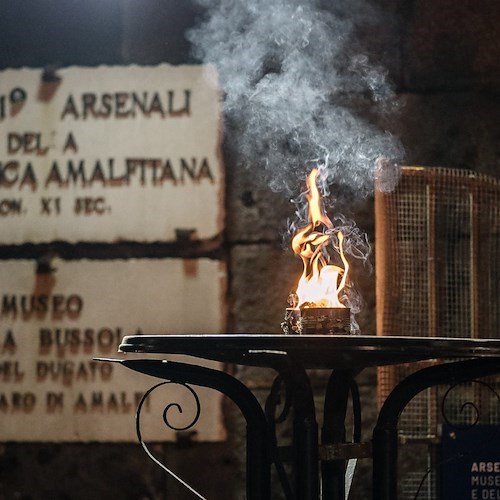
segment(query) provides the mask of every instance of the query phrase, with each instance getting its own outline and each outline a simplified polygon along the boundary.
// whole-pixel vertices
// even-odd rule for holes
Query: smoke
[[[399,176],[398,162],[403,158],[403,148],[398,139],[377,126],[377,117],[397,112],[397,101],[386,71],[370,54],[368,45],[376,40],[376,33],[384,18],[367,0],[196,0],[205,10],[206,18],[188,34],[196,59],[216,65],[224,94],[224,107],[226,144],[237,163],[248,167],[268,188],[294,198],[297,220],[289,225],[289,235],[307,224],[307,205],[304,192],[296,197],[297,191],[305,186],[305,180],[313,166],[319,169],[318,184],[324,200],[331,205],[341,194],[346,198],[363,197],[372,192],[376,181],[379,189],[390,192],[396,184]],[[334,227],[328,231],[331,251],[325,258],[334,262],[339,255],[339,230],[344,236],[343,251],[357,262],[369,267],[371,250],[367,237],[351,220],[337,214],[332,217]],[[355,317],[364,303],[351,281],[343,290],[343,303],[351,309],[352,333],[360,333]],[[334,186],[335,196],[329,191]]]
[[[361,41],[363,33],[373,31],[381,18],[373,6],[362,0],[348,0],[323,3],[319,0],[196,0],[205,8],[206,18],[187,35],[199,60],[216,65],[224,94],[225,134],[238,162],[254,170],[271,189],[291,195],[304,180],[308,172],[308,161],[319,159],[329,166],[325,182],[347,187],[353,193],[364,196],[373,190],[375,163],[380,156],[397,161],[403,156],[403,148],[396,138],[377,127],[368,117],[394,111],[394,94],[384,69],[371,60]],[[384,175],[397,176],[397,169],[384,169]],[[392,178],[382,183],[388,186],[395,184]]]

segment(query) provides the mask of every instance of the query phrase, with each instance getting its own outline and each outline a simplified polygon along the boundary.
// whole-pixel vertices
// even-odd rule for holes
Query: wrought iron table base
[[[397,474],[398,438],[397,427],[399,417],[405,408],[416,395],[426,389],[438,385],[454,385],[500,373],[500,358],[485,358],[452,362],[424,368],[408,376],[397,385],[389,395],[380,410],[376,426],[373,431],[373,500],[397,500]]]
[[[346,499],[352,477],[352,467],[357,457],[366,457],[368,445],[361,444],[361,408],[355,377],[364,367],[389,363],[384,352],[377,356],[376,349],[369,349],[375,340],[349,340],[334,338],[324,340],[325,344],[343,344],[346,360],[352,359],[352,363],[343,363],[340,357],[322,368],[333,368],[325,391],[323,425],[320,444],[312,389],[306,369],[315,361],[306,354],[301,358],[299,350],[264,350],[265,362],[261,364],[257,351],[250,349],[243,338],[240,349],[231,344],[226,350],[217,343],[224,336],[200,336],[199,340],[208,345],[203,356],[190,352],[189,346],[171,348],[175,343],[171,336],[161,336],[169,345],[151,348],[152,337],[126,337],[122,345],[125,351],[188,354],[218,360],[227,360],[227,356],[235,358],[237,362],[274,368],[278,373],[263,409],[251,391],[239,381],[225,372],[195,365],[164,360],[114,360],[131,369],[175,383],[212,388],[226,395],[238,406],[247,423],[247,484],[247,500],[266,500],[271,498],[271,465],[275,466],[287,500]],[[397,458],[398,446],[397,427],[399,416],[414,396],[429,387],[442,384],[454,384],[494,374],[500,373],[500,341],[477,342],[472,340],[461,342],[435,343],[436,349],[429,351],[415,344],[413,339],[409,349],[402,349],[392,362],[435,358],[447,356],[476,358],[445,363],[421,369],[408,377],[396,386],[383,405],[373,432],[373,499],[378,500],[397,500]],[[293,435],[291,454],[293,482],[289,481],[282,462],[283,449],[278,447],[275,429],[276,423],[284,420],[292,411]],[[346,443],[345,425],[349,395],[352,401],[353,415],[353,434],[351,443]],[[357,363],[349,349],[362,350],[362,361]],[[280,406],[280,392],[284,388],[285,402]],[[142,343],[142,349],[130,343],[131,339]],[[281,414],[276,418],[277,406],[283,407]],[[246,350],[250,354],[250,359],[241,356]],[[390,347],[392,343],[382,340],[381,344]],[[236,348],[236,353],[226,353]]]

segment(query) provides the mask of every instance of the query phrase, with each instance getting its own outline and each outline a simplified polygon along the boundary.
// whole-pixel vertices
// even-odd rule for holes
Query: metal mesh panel
[[[492,338],[500,336],[500,184],[496,179],[464,170],[418,167],[404,167],[398,187],[391,193],[375,193],[377,305],[377,335],[389,335]],[[437,387],[426,390],[413,399],[401,416],[398,429],[401,440],[410,442],[408,454],[418,442],[427,442],[430,450],[438,440],[443,407],[448,419],[456,424],[468,424],[480,413],[481,423],[500,424],[500,407],[498,397],[488,386],[499,392],[500,378],[491,377],[484,384],[474,383],[461,385],[459,389],[446,393],[447,388]],[[433,362],[429,362],[378,368],[378,395],[380,405],[396,384],[417,369]],[[425,473],[425,467],[421,465],[403,475],[401,498],[410,498]],[[422,491],[419,498],[435,498],[435,479],[428,478],[426,494]],[[464,406],[464,401],[473,403]]]
[[[500,311],[500,275],[498,262],[500,257],[500,183],[496,179],[468,171],[439,168],[405,167],[399,184],[395,191],[388,194],[376,192],[377,268],[378,333],[382,335],[417,335],[491,338],[496,336]]]
[[[417,167],[404,167],[399,185],[392,193],[376,193],[377,303],[377,334],[382,335],[397,335],[492,338],[498,336],[500,306],[500,182],[493,178],[465,170]],[[414,369],[385,368],[380,371],[379,396],[382,401],[395,383]]]
[[[398,499],[403,500],[415,500],[415,498],[430,500],[435,500],[437,498],[435,475],[432,473],[428,474],[424,479],[421,473],[414,472],[410,472],[402,478],[400,491],[398,495]]]
[[[399,466],[398,471],[399,476],[398,485],[398,499],[403,500],[433,500],[437,498],[436,465],[437,459],[436,449],[425,443],[412,443],[412,446],[401,447],[398,458],[398,462]]]

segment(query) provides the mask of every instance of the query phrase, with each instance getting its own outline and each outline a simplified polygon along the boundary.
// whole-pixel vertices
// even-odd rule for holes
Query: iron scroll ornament
[[[169,411],[173,408],[177,408],[179,413],[183,413],[182,408],[178,403],[171,403],[167,405],[163,411],[163,420],[166,426],[171,429],[177,431],[184,431],[189,429],[197,423],[201,412],[201,407],[199,398],[195,391],[188,384],[169,381],[165,381],[157,384],[149,389],[142,397],[138,405],[136,413],[136,432],[139,443],[149,458],[157,465],[174,479],[200,499],[205,500],[207,499],[177,475],[153,455],[146,444],[142,436],[141,429],[141,413],[144,404],[153,391],[162,386],[169,384],[174,384],[183,386],[189,391],[195,400],[196,410],[194,418],[184,427],[178,427],[171,424],[168,417]]]
[[[267,422],[263,411],[259,402],[250,390],[237,379],[223,371],[210,368],[203,366],[158,359],[129,359],[95,358],[95,360],[118,363],[132,370],[170,382],[184,385],[188,384],[213,389],[225,395],[234,402],[241,412],[247,424],[246,433],[247,456],[246,465],[246,490],[248,500],[271,500],[271,462],[269,446]],[[198,493],[198,498],[204,498]]]
[[[441,412],[443,419],[447,425],[458,430],[467,430],[477,425],[481,417],[481,412],[474,401],[465,401],[460,408],[460,413],[462,413],[468,408],[472,409],[474,413],[474,419],[472,423],[468,424],[456,424],[451,421],[447,414],[446,407],[446,400],[453,390],[464,384],[462,383],[453,384],[447,389],[441,400]],[[492,386],[492,385],[482,380],[475,379],[470,381],[470,383],[479,385],[489,390],[496,398],[500,407],[500,395]]]

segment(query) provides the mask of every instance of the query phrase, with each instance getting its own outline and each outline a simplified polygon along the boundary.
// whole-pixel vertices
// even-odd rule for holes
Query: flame
[[[292,241],[292,249],[303,261],[304,269],[295,292],[298,298],[298,307],[346,307],[339,301],[339,295],[346,283],[349,266],[344,254],[343,247],[344,236],[341,231],[337,232],[339,252],[344,268],[334,265],[329,265],[328,245],[331,241],[331,235],[324,231],[333,230],[333,224],[326,214],[322,211],[320,194],[316,184],[318,169],[313,169],[307,180],[308,192],[307,196],[309,213],[309,222],[307,226],[297,232]]]

